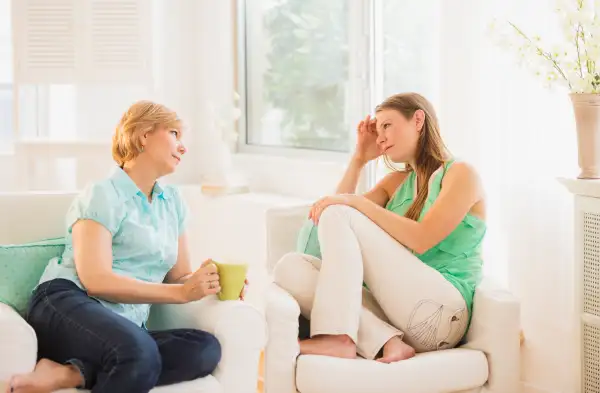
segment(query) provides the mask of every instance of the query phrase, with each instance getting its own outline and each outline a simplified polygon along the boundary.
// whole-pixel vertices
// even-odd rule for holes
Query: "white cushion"
[[[363,359],[342,359],[323,356],[303,355],[298,358],[296,377],[297,390],[301,393],[396,393],[417,393],[452,392],[472,389],[482,386],[488,378],[488,365],[485,355],[480,351],[456,348],[448,350],[418,354],[412,359],[389,364]],[[392,392],[389,387],[395,387]]]
[[[34,367],[36,363],[37,347],[37,338],[33,329],[16,311],[6,304],[0,303],[0,381],[4,381],[10,378],[14,374],[26,373],[31,371]],[[0,392],[5,393],[1,385],[0,383]]]

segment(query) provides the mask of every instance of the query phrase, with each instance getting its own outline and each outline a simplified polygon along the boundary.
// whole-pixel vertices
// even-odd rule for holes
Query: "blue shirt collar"
[[[128,198],[132,198],[137,195],[144,197],[144,194],[129,176],[122,168],[117,166],[114,170],[110,178],[113,184],[117,190],[123,197]],[[163,186],[157,181],[156,181],[153,188],[153,200],[157,197],[164,199],[168,197]]]

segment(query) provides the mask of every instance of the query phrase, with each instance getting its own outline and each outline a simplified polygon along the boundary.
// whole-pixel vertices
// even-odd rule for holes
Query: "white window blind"
[[[136,0],[12,0],[12,18],[14,35],[15,71],[15,78],[18,84],[104,84],[108,83],[147,84],[151,81],[152,73],[151,59],[152,35],[152,1]]]

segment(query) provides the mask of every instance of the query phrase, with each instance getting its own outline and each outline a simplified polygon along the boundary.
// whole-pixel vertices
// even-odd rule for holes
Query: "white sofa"
[[[222,346],[222,360],[213,375],[193,381],[152,389],[153,393],[256,393],[260,352],[264,347],[266,332],[264,317],[257,309],[243,302],[235,301],[222,302],[213,297],[197,302],[181,305],[164,305],[152,307],[149,323],[149,329],[185,328],[198,328],[215,334]],[[64,218],[68,207],[75,194],[67,193],[0,193],[0,244],[17,244],[64,235]],[[32,371],[36,362],[37,344],[35,332],[13,309],[0,302],[0,391],[4,392],[1,386],[12,374]]]
[[[519,304],[515,297],[486,279],[476,291],[472,322],[465,345],[451,350],[421,354],[412,359],[392,364],[384,364],[363,359],[350,360],[310,355],[299,356],[298,338],[300,309],[297,303],[287,292],[272,283],[267,298],[267,322],[269,329],[269,336],[265,353],[265,393],[438,393],[461,392],[518,393],[520,378],[520,339]],[[301,206],[294,208],[270,209],[267,218],[268,263],[270,270],[281,256],[295,248],[296,234],[307,216],[308,206]]]

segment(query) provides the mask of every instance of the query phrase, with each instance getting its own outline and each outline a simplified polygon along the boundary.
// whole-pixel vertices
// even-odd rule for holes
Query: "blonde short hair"
[[[161,104],[159,104],[149,101],[143,100],[135,103],[124,113],[114,133],[112,145],[112,156],[119,166],[123,166],[127,162],[137,157],[142,150],[141,137],[146,133],[154,131],[159,127],[175,128],[180,130],[181,126],[181,122],[178,116],[175,112]]]

